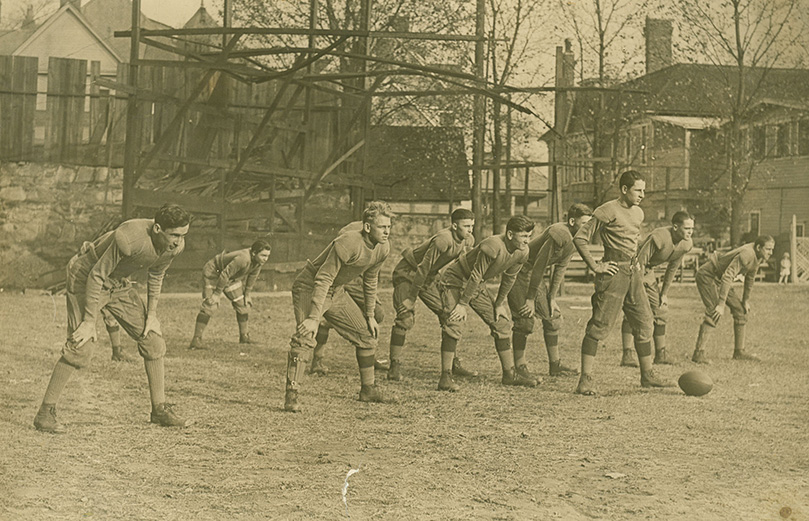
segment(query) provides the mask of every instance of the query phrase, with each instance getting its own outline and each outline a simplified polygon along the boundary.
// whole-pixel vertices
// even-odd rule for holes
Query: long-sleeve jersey
[[[320,319],[324,302],[330,290],[351,282],[354,278],[362,276],[365,301],[365,315],[373,319],[379,272],[382,264],[388,256],[390,249],[389,243],[373,245],[361,231],[348,231],[337,236],[314,261],[309,261],[301,275],[310,277],[314,287],[312,298],[312,307],[308,318]]]
[[[460,256],[454,261],[448,265],[442,277],[442,282],[462,288],[459,304],[467,305],[474,296],[482,283],[502,275],[499,291],[495,300],[498,304],[503,302],[511,289],[522,266],[528,258],[528,249],[519,249],[509,252],[505,242],[505,235],[500,234],[488,237],[482,241],[469,252]]]
[[[144,268],[148,270],[147,289],[149,302],[156,302],[162,288],[162,282],[166,271],[174,258],[184,250],[184,243],[182,239],[177,248],[158,254],[153,243],[151,233],[154,223],[153,219],[133,219],[124,222],[115,229],[97,238],[92,244],[95,255],[88,253],[78,256],[79,265],[75,276],[80,280],[86,278],[85,291],[85,320],[94,320],[97,314],[100,294],[106,282],[124,279],[136,271]]]
[[[592,256],[587,246],[597,232],[601,239],[605,252],[604,259],[611,260],[630,259],[635,256],[640,236],[640,228],[645,216],[643,210],[637,206],[626,207],[618,199],[607,202],[595,209],[592,219],[582,225],[574,238],[574,245],[589,267],[595,266]]]
[[[471,234],[461,240],[457,239],[449,227],[440,231],[424,242],[414,248],[408,248],[402,251],[402,258],[414,273],[410,298],[414,300],[425,285],[432,281],[441,269],[464,253],[470,250],[474,245],[474,238]]]
[[[525,298],[532,300],[536,298],[539,285],[542,281],[546,270],[548,266],[555,266],[548,294],[552,296],[556,295],[563,280],[566,269],[575,250],[573,243],[573,239],[569,226],[565,223],[555,223],[544,230],[541,234],[530,241],[528,245],[529,252],[527,261],[523,266],[518,277],[528,280],[528,291]]]
[[[721,284],[719,294],[720,303],[724,305],[735,278],[739,275],[745,275],[744,290],[742,300],[746,301],[750,294],[760,262],[755,252],[754,243],[749,243],[725,253],[714,252],[705,267]]]
[[[667,262],[667,266],[660,294],[665,294],[682,262],[683,256],[692,249],[693,243],[691,239],[685,239],[674,244],[673,230],[671,226],[654,229],[641,243],[638,249],[638,264],[646,269],[650,269]]]
[[[244,292],[249,293],[258,277],[262,267],[261,263],[253,262],[250,248],[227,252],[223,252],[219,254],[212,259],[215,269],[220,275],[214,290],[217,292],[222,292],[229,282],[235,280],[245,278],[244,287]]]

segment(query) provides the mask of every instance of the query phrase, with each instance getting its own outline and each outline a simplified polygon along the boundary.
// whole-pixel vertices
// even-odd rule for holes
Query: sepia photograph
[[[556,520],[809,521],[809,199],[809,0],[0,0],[0,460],[0,521],[101,520]]]

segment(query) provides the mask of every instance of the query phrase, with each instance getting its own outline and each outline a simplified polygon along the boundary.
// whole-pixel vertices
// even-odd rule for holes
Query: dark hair
[[[452,212],[451,217],[451,221],[454,222],[461,220],[468,219],[475,219],[475,214],[471,210],[464,208],[458,208]]]
[[[629,189],[633,186],[636,181],[643,181],[644,179],[641,173],[635,170],[627,170],[621,174],[619,187],[622,188],[625,186]]]
[[[766,244],[771,242],[775,244],[775,241],[773,237],[769,235],[760,235],[755,239],[754,246],[757,247],[762,247]]]
[[[567,219],[576,219],[583,216],[587,215],[588,216],[593,214],[593,210],[588,206],[584,204],[580,203],[575,203],[569,207],[567,214]]]
[[[371,201],[363,212],[362,221],[364,223],[373,221],[377,216],[382,215],[392,218],[396,215],[392,211],[389,204],[383,201]]]
[[[271,250],[271,246],[268,241],[262,239],[258,239],[253,243],[251,247],[251,251],[253,254],[257,254],[263,251],[267,250]]]
[[[685,220],[694,220],[693,216],[689,212],[680,210],[674,213],[672,217],[671,221],[673,225],[682,225]]]
[[[507,231],[518,232],[530,232],[534,229],[535,225],[534,221],[528,217],[524,215],[517,215],[510,218],[507,224],[506,229]]]
[[[190,223],[190,216],[188,212],[176,204],[170,204],[166,203],[156,213],[154,219],[155,223],[159,225],[163,230],[184,227]]]

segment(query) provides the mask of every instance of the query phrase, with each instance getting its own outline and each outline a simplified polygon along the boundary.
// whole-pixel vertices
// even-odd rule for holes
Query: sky
[[[163,23],[176,27],[180,27],[199,9],[201,0],[141,0],[143,13],[148,17]],[[2,0],[2,24],[8,23],[13,19],[20,19],[28,4],[34,5],[37,19],[42,19],[49,13],[58,8],[60,4],[59,0]],[[202,0],[207,10],[214,18],[218,20],[223,0]],[[89,0],[82,0],[83,5]]]

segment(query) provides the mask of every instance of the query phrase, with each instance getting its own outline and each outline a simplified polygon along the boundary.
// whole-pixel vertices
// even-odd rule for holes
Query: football
[[[685,394],[691,396],[702,396],[710,392],[713,386],[713,382],[709,375],[699,370],[692,370],[684,373],[679,377],[678,384]]]

